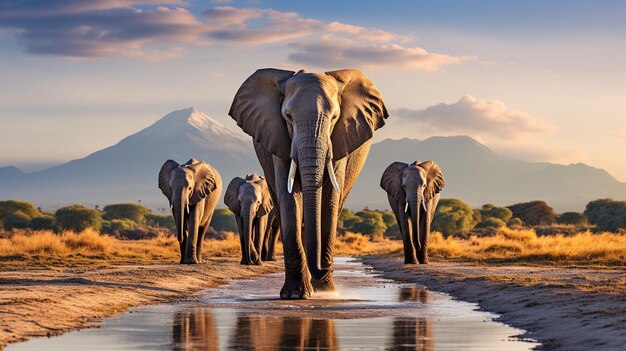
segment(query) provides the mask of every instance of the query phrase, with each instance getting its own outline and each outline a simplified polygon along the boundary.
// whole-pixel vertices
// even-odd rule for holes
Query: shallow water
[[[367,266],[349,258],[335,258],[335,282],[338,288],[336,293],[317,294],[310,300],[278,300],[277,296],[283,280],[283,273],[269,275],[253,280],[240,280],[223,287],[208,290],[198,301],[136,308],[102,323],[100,328],[75,331],[57,337],[36,339],[8,346],[7,350],[249,350],[346,350],[529,350],[538,344],[514,338],[523,331],[493,321],[494,315],[474,310],[477,305],[453,300],[447,295],[431,292],[414,285],[398,284],[376,277]]]

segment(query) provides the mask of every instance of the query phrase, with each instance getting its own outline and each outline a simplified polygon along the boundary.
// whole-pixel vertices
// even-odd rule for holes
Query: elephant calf
[[[202,242],[208,228],[222,190],[222,184],[220,175],[215,169],[205,162],[192,159],[182,165],[170,159],[164,163],[159,173],[159,188],[168,199],[176,224],[178,240],[180,245],[181,258],[180,263],[193,264],[201,262],[201,254]]]
[[[273,206],[268,186],[264,177],[261,177],[256,174],[248,174],[245,179],[238,177],[233,178],[226,190],[224,201],[227,206],[235,215],[239,233],[242,251],[242,257],[241,264],[252,265],[261,265],[262,254],[265,234],[267,228],[268,218]]]
[[[395,215],[403,240],[405,259],[404,264],[428,263],[427,249],[431,223],[439,200],[439,195],[445,184],[443,175],[437,164],[432,161],[420,162],[416,161],[410,164],[400,162],[393,162],[384,172],[381,179],[380,186],[387,192],[390,205]]]

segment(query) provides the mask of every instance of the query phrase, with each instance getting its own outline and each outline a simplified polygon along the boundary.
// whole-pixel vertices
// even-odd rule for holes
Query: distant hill
[[[574,210],[582,211],[589,200],[606,197],[626,200],[626,183],[619,182],[606,171],[583,164],[560,165],[544,162],[529,162],[512,159],[499,155],[470,137],[466,136],[432,137],[422,141],[414,139],[391,140],[387,139],[372,146],[368,159],[350,197],[350,203],[352,207],[388,208],[387,199],[383,190],[378,186],[382,172],[391,162],[398,161],[407,162],[433,160],[437,162],[443,171],[446,183],[442,196],[459,198],[475,206],[490,203],[505,205],[538,199],[546,201],[558,211]]]
[[[221,173],[225,188],[232,177],[261,171],[249,137],[230,130],[205,114],[193,108],[172,111],[152,125],[122,140],[116,144],[80,159],[34,173],[25,173],[13,166],[0,168],[0,199],[21,199],[34,202],[45,208],[53,208],[72,203],[82,203],[90,206],[137,200],[154,209],[165,208],[167,203],[157,186],[157,174],[164,161],[168,159],[185,162],[190,158],[206,160]],[[626,200],[626,184],[618,181],[605,171],[582,164],[562,165],[521,161],[507,158],[497,154],[469,136],[433,137],[422,141],[414,139],[386,140],[373,145],[363,170],[351,193],[346,206],[355,210],[364,208],[388,208],[387,198],[379,183],[382,172],[393,161],[435,160],[442,168],[447,183],[442,196],[459,198],[475,206],[490,203],[505,205],[536,199],[545,200],[558,211],[573,210],[581,211],[589,200],[606,197]]]
[[[32,201],[47,207],[57,207],[65,204],[78,202],[90,205],[127,201],[135,202],[139,200],[152,208],[167,207],[167,203],[157,186],[157,177],[161,166],[168,158],[183,163],[192,158],[205,160],[219,170],[226,187],[231,178],[251,171],[260,172],[260,168],[249,139],[234,132],[195,108],[188,108],[171,112],[149,127],[125,138],[115,145],[96,152],[86,157],[38,172],[26,174],[17,174],[15,170],[1,171],[10,167],[0,168],[0,178],[4,180],[0,186],[0,199],[14,198]]]

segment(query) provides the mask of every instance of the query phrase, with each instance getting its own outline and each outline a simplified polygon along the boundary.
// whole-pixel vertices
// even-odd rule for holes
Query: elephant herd
[[[319,73],[298,72],[276,69],[259,69],[241,85],[234,98],[229,114],[243,131],[250,136],[264,175],[250,174],[244,178],[236,177],[229,183],[223,201],[235,215],[241,243],[242,264],[257,264],[274,258],[274,248],[279,235],[282,239],[285,267],[285,281],[280,293],[282,299],[309,298],[314,291],[334,290],[333,271],[333,251],[339,216],[351,189],[366,160],[374,131],[382,127],[389,115],[378,89],[361,71],[349,69]],[[183,165],[171,160],[166,161],[159,173],[159,187],[169,201],[176,224],[181,253],[181,263],[200,263],[202,241],[222,190],[221,178],[217,171],[205,162],[192,159]],[[408,164],[394,161],[383,173],[380,185],[386,192],[402,234],[406,263],[427,263],[428,233],[444,182],[441,170],[433,161],[415,162]]]

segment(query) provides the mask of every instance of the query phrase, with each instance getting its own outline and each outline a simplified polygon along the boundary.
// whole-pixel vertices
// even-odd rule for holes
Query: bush
[[[353,213],[349,210],[347,209],[343,209],[340,214],[338,221],[338,229],[343,233],[351,228],[354,224],[355,223],[360,221],[360,218]]]
[[[507,224],[508,227],[513,228],[523,227],[523,222],[520,218],[514,217],[510,219]]]
[[[553,209],[544,201],[533,201],[529,202],[516,204],[506,207],[512,211],[513,216],[519,218],[527,225],[535,226],[542,225],[550,225],[556,223],[556,215]]]
[[[354,214],[361,220],[353,222],[353,223],[349,230],[359,233],[381,238],[387,227],[384,220],[381,212],[368,210],[364,210]]]
[[[37,216],[32,218],[30,221],[30,228],[34,230],[50,230],[54,229],[55,222],[54,221],[54,217],[50,215],[40,215],[42,216]]]
[[[171,231],[175,231],[175,224],[174,217],[171,215],[145,214],[145,225],[158,228],[165,228]],[[215,219],[215,214],[214,217]]]
[[[492,217],[490,218],[485,219],[476,225],[475,228],[499,228],[504,227],[507,225],[506,224],[502,219]]]
[[[81,205],[73,205],[58,209],[55,213],[55,220],[59,230],[70,230],[76,232],[81,232],[88,228],[92,228],[98,230],[101,228],[101,221],[102,223],[101,215],[99,211],[87,208]]]
[[[113,234],[131,230],[135,229],[138,224],[128,219],[114,219],[109,221],[106,220],[102,222],[102,232],[109,234]]]
[[[470,231],[476,224],[471,207],[458,199],[441,199],[436,210],[436,211],[431,228],[442,233],[447,236],[456,235]]]
[[[394,238],[401,239],[401,235],[400,230],[395,217],[394,213],[390,211],[381,211],[380,213],[382,214],[383,220],[387,228],[384,233],[385,236]]]
[[[25,213],[21,211],[17,211],[12,213],[7,214],[4,220],[4,226],[5,230],[19,229],[28,228],[30,227],[30,217]]]
[[[215,231],[227,231],[237,233],[238,231],[235,215],[229,209],[225,208],[215,209],[210,225]],[[173,216],[172,218],[172,223],[174,223]],[[175,229],[175,223],[174,226]]]
[[[130,220],[138,224],[143,224],[145,220],[145,215],[151,213],[149,209],[139,204],[131,203],[122,203],[118,204],[114,204],[103,207],[103,214],[102,218],[106,220],[125,219]]]
[[[39,212],[32,204],[28,202],[12,200],[7,200],[5,201],[0,201],[0,220],[4,221],[4,220],[8,215],[19,211],[26,215],[29,219],[38,215],[39,215]]]
[[[582,226],[587,224],[587,218],[583,213],[575,212],[567,212],[560,214],[557,218],[557,223],[562,224]]]
[[[505,223],[509,221],[512,218],[513,214],[511,210],[505,207],[499,207],[492,204],[484,204],[482,208],[478,210],[481,216],[481,221],[490,218],[494,218],[499,219]]]
[[[611,199],[601,199],[599,200],[591,201],[586,206],[584,213],[588,219],[589,223],[596,225],[599,230],[604,231],[617,231],[621,229],[626,229],[626,201],[615,201]]]

